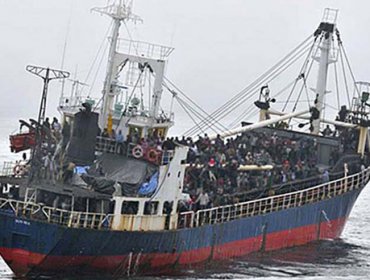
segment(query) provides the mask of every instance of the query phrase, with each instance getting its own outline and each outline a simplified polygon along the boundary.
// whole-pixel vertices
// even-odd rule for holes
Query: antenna
[[[70,12],[68,21],[67,26],[66,34],[65,36],[65,40],[63,48],[61,64],[61,69],[65,68],[64,67],[66,54],[68,42],[68,39],[70,31],[72,17],[73,5],[73,0],[70,3]],[[63,99],[64,95],[65,83],[65,79],[62,80],[61,91],[61,99]]]
[[[132,21],[135,23],[139,22],[142,23],[143,21],[139,16],[132,13],[133,1],[134,0],[115,0],[112,4],[105,7],[100,7],[102,8],[97,7],[92,9],[92,11],[99,13],[102,15],[107,15],[116,20],[123,21]]]
[[[39,125],[40,124],[44,121],[45,115],[47,97],[48,89],[48,85],[51,80],[68,78],[70,75],[70,73],[65,71],[57,70],[52,69],[43,67],[28,65],[26,68],[27,71],[43,79],[44,83],[41,102],[39,110],[38,121]]]

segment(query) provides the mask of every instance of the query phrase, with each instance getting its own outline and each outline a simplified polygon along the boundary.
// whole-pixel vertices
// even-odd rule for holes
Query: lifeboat
[[[15,134],[16,135],[10,135],[10,146],[11,152],[17,153],[23,151],[27,150],[35,146],[36,142],[35,132],[31,130],[31,132]]]
[[[20,132],[9,136],[11,152],[18,153],[22,151],[28,150],[36,145],[36,136],[35,129],[33,126],[22,120],[20,120]],[[23,127],[27,127],[28,128],[28,132],[26,132],[22,133],[22,129]]]

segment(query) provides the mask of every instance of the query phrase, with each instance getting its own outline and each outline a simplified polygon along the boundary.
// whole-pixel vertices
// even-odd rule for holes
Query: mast
[[[324,108],[324,98],[326,93],[328,72],[329,64],[335,62],[335,60],[331,59],[330,55],[331,47],[332,49],[333,35],[335,29],[338,10],[330,9],[325,9],[323,20],[320,25],[316,32],[320,32],[323,37],[323,41],[319,47],[320,51],[320,55],[318,57],[314,57],[315,60],[319,62],[319,66],[317,83],[316,88],[316,95],[314,107],[314,111],[317,113],[313,116],[312,125],[312,134],[318,135],[320,132],[320,125],[322,116],[322,112]]]
[[[116,79],[114,71],[116,57],[116,53],[121,23],[130,20],[136,23],[143,21],[138,17],[132,13],[133,0],[114,0],[111,5],[101,8],[95,8],[92,10],[101,14],[107,15],[113,19],[113,28],[111,36],[110,46],[106,76],[102,93],[103,95],[103,100],[99,122],[100,128],[106,128],[108,120],[112,115],[113,109],[113,105],[116,94],[114,84],[116,84]]]
[[[112,81],[116,78],[112,76],[113,71],[114,59],[119,35],[119,31],[121,24],[121,19],[117,18],[113,18],[113,28],[110,48],[109,53],[107,69],[106,76],[104,84],[103,93],[103,105],[101,109],[100,126],[102,128],[106,127],[107,117],[112,113],[114,97],[115,97],[114,90],[112,86]]]
[[[151,108],[150,115],[153,118],[159,118],[160,102],[163,90],[162,84],[163,86],[164,70],[164,66],[165,67],[164,63],[162,63],[162,67],[158,67],[156,74],[154,85],[154,90],[153,95]]]

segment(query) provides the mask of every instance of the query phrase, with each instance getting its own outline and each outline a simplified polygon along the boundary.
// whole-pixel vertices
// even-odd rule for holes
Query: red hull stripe
[[[346,221],[345,217],[328,222],[324,222],[319,225],[312,225],[271,233],[261,236],[236,241],[218,245],[213,247],[209,247],[178,253],[162,253],[140,254],[117,256],[48,256],[19,249],[0,248],[0,252],[5,260],[17,274],[25,274],[34,267],[38,271],[52,271],[61,272],[66,271],[83,266],[89,271],[96,269],[103,272],[113,272],[119,269],[125,271],[130,267],[134,266],[141,272],[146,272],[142,269],[167,267],[171,265],[186,265],[204,262],[208,260],[219,260],[246,255],[261,250],[267,251],[302,245],[318,239],[333,239],[339,237],[344,227]]]

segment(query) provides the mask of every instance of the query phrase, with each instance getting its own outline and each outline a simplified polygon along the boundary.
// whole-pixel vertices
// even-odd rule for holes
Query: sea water
[[[370,199],[370,183],[360,195],[351,214],[341,238],[337,240],[328,240],[317,242],[304,246],[269,253],[257,254],[204,267],[200,269],[187,269],[173,277],[157,277],[154,279],[270,279],[285,279],[289,278],[302,279],[370,279],[370,212],[368,207]],[[0,119],[0,162],[15,160],[22,155],[15,155],[10,153],[8,135],[13,132],[17,122],[12,120]],[[15,279],[14,275],[4,262],[0,258],[0,279]],[[132,278],[135,279],[153,279],[152,277]],[[65,280],[77,279],[66,276]],[[90,277],[86,278],[78,277],[79,280],[84,279],[93,279]],[[108,278],[95,278],[99,279],[110,279]],[[43,279],[53,279],[47,277]]]

